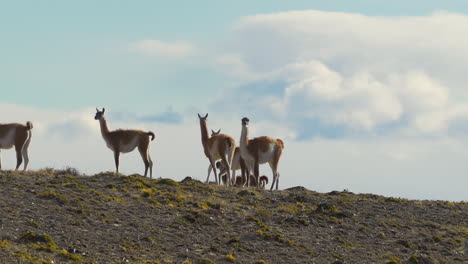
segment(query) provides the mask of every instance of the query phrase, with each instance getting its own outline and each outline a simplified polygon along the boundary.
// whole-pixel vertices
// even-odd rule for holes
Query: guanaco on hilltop
[[[201,138],[205,156],[209,159],[210,164],[208,168],[208,174],[206,182],[208,183],[211,170],[213,170],[215,175],[215,180],[217,184],[219,183],[216,169],[215,162],[220,159],[225,167],[228,168],[228,178],[231,179],[230,173],[232,161],[234,155],[235,147],[235,142],[233,138],[227,135],[218,133],[212,131],[214,135],[210,137],[208,132],[207,121],[208,113],[203,118],[199,113],[198,115],[200,123],[201,134]],[[230,185],[230,180],[225,183]]]
[[[274,139],[266,136],[249,139],[248,132],[249,134],[248,125],[250,120],[245,116],[242,120],[242,128],[240,142],[240,150],[241,156],[244,160],[248,169],[249,173],[253,170],[257,180],[259,177],[259,165],[268,162],[272,170],[273,176],[273,181],[270,190],[272,190],[276,182],[276,191],[278,188],[280,175],[278,171],[278,163],[285,145],[281,139]],[[249,187],[250,178],[249,176],[247,179],[247,184]]]
[[[107,147],[113,151],[115,160],[116,171],[118,174],[119,164],[119,159],[120,153],[127,153],[133,151],[137,146],[145,165],[145,170],[144,175],[146,178],[149,167],[150,173],[150,179],[152,179],[152,171],[153,163],[151,159],[149,149],[150,141],[149,137],[151,137],[151,141],[154,141],[155,135],[152,131],[147,132],[140,130],[127,130],[119,129],[112,131],[109,130],[106,119],[104,117],[105,107],[101,112],[96,108],[95,120],[99,120],[100,123],[101,133],[106,143]]]
[[[9,149],[15,146],[17,163],[16,170],[19,168],[24,158],[24,170],[26,170],[29,162],[28,152],[28,148],[32,137],[32,131],[33,126],[32,122],[28,121],[25,125],[17,123],[0,124],[0,149]],[[0,153],[0,170],[1,168],[1,151]]]

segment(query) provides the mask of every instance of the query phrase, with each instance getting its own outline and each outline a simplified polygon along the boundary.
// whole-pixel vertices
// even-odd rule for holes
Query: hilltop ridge
[[[418,263],[468,263],[468,202],[419,201],[341,191],[319,193],[300,187],[279,191],[259,191],[254,188],[243,188],[207,185],[191,178],[178,182],[168,179],[150,180],[138,175],[124,175],[107,172],[89,176],[82,175],[73,169],[59,170],[48,169],[28,172],[0,171],[0,263],[254,263]]]

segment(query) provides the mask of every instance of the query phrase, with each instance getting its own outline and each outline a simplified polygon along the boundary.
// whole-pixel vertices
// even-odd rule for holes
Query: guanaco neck
[[[99,119],[101,131],[101,133],[103,137],[103,138],[107,138],[109,131],[110,133],[108,126],[107,127],[107,122],[104,117],[103,117]]]
[[[249,130],[248,132],[248,127],[247,125],[243,125],[242,127],[241,134],[240,143],[240,147],[242,151],[246,151],[246,150],[248,143],[248,136]]]
[[[210,138],[206,122],[205,120],[200,120],[201,138],[203,146],[205,147],[207,143],[209,138]]]

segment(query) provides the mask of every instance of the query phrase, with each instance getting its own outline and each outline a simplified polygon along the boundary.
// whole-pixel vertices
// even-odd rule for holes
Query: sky
[[[106,107],[106,118],[111,129],[124,128],[150,130],[156,132],[156,140],[151,143],[151,155],[154,162],[154,176],[180,180],[187,176],[205,181],[209,162],[203,153],[197,114],[209,113],[208,126],[239,139],[242,116],[250,117],[251,137],[266,136],[284,139],[285,147],[279,166],[281,189],[300,185],[320,193],[344,189],[358,193],[372,193],[402,198],[461,201],[468,201],[468,90],[465,86],[468,81],[468,3],[464,1],[385,1],[381,0],[339,1],[148,1],[0,1],[0,110],[2,123],[32,121],[34,125],[30,154],[30,169],[74,167],[87,174],[114,170],[113,154],[106,146],[94,117],[96,107]],[[143,163],[136,151],[121,156],[120,171],[127,174],[143,173]],[[2,150],[3,169],[15,168],[14,150]],[[260,172],[272,178],[269,165],[261,165]]]

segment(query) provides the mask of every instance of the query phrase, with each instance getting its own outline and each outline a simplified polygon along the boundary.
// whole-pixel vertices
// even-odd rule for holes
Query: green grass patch
[[[58,250],[58,255],[64,258],[64,259],[71,260],[76,263],[82,263],[83,261],[83,257],[80,255],[71,253],[64,249],[63,249],[59,251]]]
[[[162,185],[177,186],[181,185],[177,182],[171,179],[162,179],[157,181],[157,184]]]
[[[31,244],[32,248],[49,252],[54,252],[57,250],[58,246],[54,240],[49,235],[45,234],[37,234],[34,232],[28,231],[30,232],[23,232],[19,240],[25,243]]]

